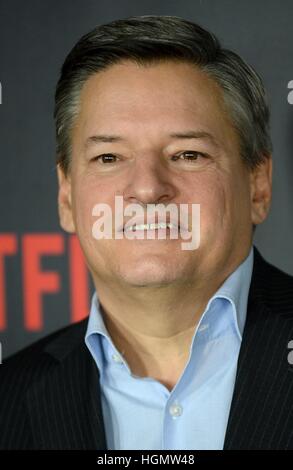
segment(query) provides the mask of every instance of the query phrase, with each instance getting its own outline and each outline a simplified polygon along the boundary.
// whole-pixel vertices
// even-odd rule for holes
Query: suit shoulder
[[[287,273],[275,265],[264,259],[256,249],[255,254],[255,261],[252,279],[250,296],[253,297],[261,298],[264,303],[272,310],[281,315],[285,314],[287,318],[293,318],[293,276]]]
[[[265,269],[259,270],[259,275],[263,275],[263,278],[266,278],[267,284],[272,288],[285,288],[292,289],[293,285],[293,276],[275,265],[265,260]]]
[[[55,368],[58,362],[54,356],[48,353],[47,348],[53,344],[65,335],[69,337],[75,334],[78,324],[74,324],[65,327],[46,336],[12,355],[3,361],[3,364],[0,365],[0,398],[2,393],[7,393],[7,390],[11,387],[22,389],[22,394],[29,385],[41,379]]]
[[[82,322],[65,327],[43,338],[13,355],[4,361],[0,368],[0,449],[33,449],[35,444],[29,418],[27,398],[31,389],[40,384],[45,384],[58,369],[61,363],[61,357],[68,355],[80,344],[83,338],[85,327],[84,319]],[[30,406],[34,406],[33,402]]]

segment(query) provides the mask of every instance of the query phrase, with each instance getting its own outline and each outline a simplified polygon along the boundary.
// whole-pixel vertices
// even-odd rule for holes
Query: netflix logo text
[[[0,233],[0,331],[6,330],[10,316],[6,293],[7,289],[6,262],[9,257],[20,255],[21,289],[23,312],[23,328],[28,331],[41,331],[44,326],[43,295],[55,295],[62,290],[62,280],[58,270],[46,270],[42,268],[42,258],[47,257],[66,256],[68,260],[68,273],[70,313],[70,322],[79,321],[89,313],[89,279],[88,270],[77,237],[73,235],[69,236],[58,233],[30,233],[19,235],[12,233]]]

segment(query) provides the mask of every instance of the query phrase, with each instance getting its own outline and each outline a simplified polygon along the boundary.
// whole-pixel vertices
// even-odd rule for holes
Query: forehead
[[[89,134],[101,130],[110,131],[114,128],[121,133],[134,129],[136,133],[143,132],[161,132],[194,126],[214,133],[219,140],[223,139],[224,135],[232,132],[232,127],[224,106],[222,91],[216,82],[204,72],[194,65],[182,62],[163,62],[150,65],[139,65],[130,61],[125,61],[111,66],[104,70],[91,76],[84,85],[80,97],[80,106],[78,118],[78,126],[83,134]]]

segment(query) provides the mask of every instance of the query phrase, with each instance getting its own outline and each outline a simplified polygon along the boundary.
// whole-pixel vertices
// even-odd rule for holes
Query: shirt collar
[[[215,300],[220,298],[228,300],[232,304],[233,317],[236,330],[240,340],[242,340],[242,337],[246,319],[247,309],[248,295],[252,276],[254,256],[253,246],[252,244],[248,255],[243,261],[227,278],[215,293],[210,299],[205,310],[205,312],[209,310],[212,304]]]
[[[251,280],[253,265],[254,254],[252,244],[249,254],[245,259],[228,277],[215,293],[209,300],[205,310],[197,327],[196,332],[199,328],[203,319],[218,299],[226,299],[232,306],[234,324],[240,341],[242,340],[242,336],[246,319],[248,295]],[[117,350],[110,336],[103,319],[102,310],[96,290],[92,297],[91,306],[87,330],[85,337],[86,344],[95,359],[100,370],[104,368],[100,367],[106,359],[104,350],[100,343],[101,335],[111,343],[111,348],[117,355],[121,354]]]

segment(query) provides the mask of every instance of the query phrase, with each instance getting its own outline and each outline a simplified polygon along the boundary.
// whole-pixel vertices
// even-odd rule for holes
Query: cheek
[[[73,187],[73,211],[77,232],[83,240],[84,239],[92,238],[92,227],[97,217],[92,215],[93,209],[97,204],[102,203],[111,204],[109,197],[107,199],[107,188],[106,188],[95,181],[80,179]]]
[[[248,220],[250,216],[250,202],[249,181],[246,173],[239,168],[235,168],[235,171],[232,170],[227,173],[218,174],[213,183],[206,212],[210,215],[208,222],[220,231],[216,235],[220,238],[231,235],[237,231],[242,230],[243,226],[249,226]]]
[[[203,175],[198,179],[196,188],[193,192],[193,202],[200,202],[201,223],[200,221],[201,235],[201,245],[206,246],[221,247],[228,244],[230,239],[237,238],[237,234],[244,232],[250,226],[249,221],[250,214],[249,191],[249,183],[246,174],[240,171],[218,171]]]
[[[226,218],[226,214],[229,209],[228,199],[229,199],[228,181],[220,175],[214,173],[211,175],[203,175],[194,182],[194,188],[192,197],[189,197],[189,201],[200,204],[201,235],[204,236],[208,234],[215,233],[222,228],[225,223]]]

